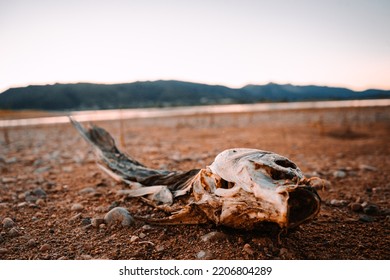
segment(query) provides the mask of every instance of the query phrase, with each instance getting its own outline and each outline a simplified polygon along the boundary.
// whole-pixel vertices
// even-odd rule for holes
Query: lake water
[[[358,100],[336,101],[297,102],[281,103],[267,103],[245,104],[217,105],[163,108],[122,109],[108,110],[82,111],[69,112],[65,115],[61,116],[46,117],[22,119],[0,120],[0,127],[10,127],[49,124],[69,123],[68,116],[72,116],[77,120],[81,122],[90,121],[99,121],[125,119],[156,118],[193,115],[226,113],[249,112],[257,112],[283,110],[306,109],[340,108],[357,107],[367,107],[390,106],[390,99],[377,99],[375,100]]]

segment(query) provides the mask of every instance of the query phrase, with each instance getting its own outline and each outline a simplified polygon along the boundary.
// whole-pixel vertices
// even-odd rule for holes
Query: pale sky
[[[165,79],[171,79],[239,87],[249,84],[264,84],[270,82],[303,85],[309,84],[347,87],[357,90],[371,88],[390,89],[390,0],[312,1],[243,0],[231,1],[214,0],[163,0],[139,0],[0,0],[0,93],[11,87],[25,86],[32,84],[72,83],[79,82],[113,83]]]

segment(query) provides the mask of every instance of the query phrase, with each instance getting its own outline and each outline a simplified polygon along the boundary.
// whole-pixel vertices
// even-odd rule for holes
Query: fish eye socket
[[[220,188],[227,189],[228,189],[232,188],[235,184],[236,183],[230,182],[229,182],[225,180],[222,179],[220,183],[221,183]]]
[[[291,180],[296,176],[292,173],[288,172],[283,172],[275,169],[271,169],[270,171],[270,175],[273,180],[283,180],[287,179]]]
[[[297,167],[294,163],[286,159],[278,159],[280,160],[276,160],[275,163],[276,164],[280,166],[285,168],[289,168],[296,169]]]

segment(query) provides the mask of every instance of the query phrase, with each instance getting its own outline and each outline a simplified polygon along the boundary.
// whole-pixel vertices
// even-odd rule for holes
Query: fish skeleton
[[[122,152],[118,149],[113,138],[107,131],[100,127],[92,125],[87,129],[71,117],[71,122],[81,135],[94,149],[99,159],[99,167],[116,180],[125,182],[130,188],[119,192],[130,197],[142,197],[151,204],[169,214],[163,218],[155,218],[137,217],[149,223],[166,225],[215,223],[214,224],[238,229],[253,230],[260,229],[266,224],[276,224],[282,229],[293,228],[316,217],[320,210],[321,200],[311,182],[321,180],[317,177],[306,178],[296,164],[287,158],[272,152],[245,148],[228,149],[218,154],[212,164],[202,169],[194,169],[187,171],[156,170],[149,168]]]

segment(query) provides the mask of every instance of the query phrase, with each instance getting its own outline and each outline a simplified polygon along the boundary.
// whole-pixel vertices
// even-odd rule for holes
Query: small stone
[[[147,224],[145,225],[143,225],[142,228],[144,230],[149,230],[153,228],[149,225]]]
[[[341,170],[336,170],[338,171],[333,172],[333,176],[336,178],[345,178],[347,174],[346,172]]]
[[[40,199],[36,200],[35,204],[39,206],[44,206],[45,205],[45,201],[43,199],[39,198]]]
[[[359,216],[359,221],[364,222],[373,222],[374,220],[374,218],[367,215],[362,214],[362,215]]]
[[[360,203],[352,202],[354,203],[350,203],[349,206],[350,209],[355,212],[359,212],[363,210],[363,208],[361,204]]]
[[[20,235],[20,232],[15,228],[11,228],[11,229],[8,234],[10,235],[8,236],[15,237],[16,237]]]
[[[84,188],[78,192],[80,193],[78,194],[88,194],[95,193],[96,191],[95,189],[91,187],[86,187],[88,188]]]
[[[373,166],[362,164],[360,164],[359,167],[360,170],[367,171],[377,171],[377,168]]]
[[[363,208],[363,212],[366,214],[371,215],[375,215],[379,214],[380,210],[379,212],[379,207],[377,205],[373,204],[369,204],[367,205]]]
[[[345,200],[332,199],[330,202],[330,205],[337,207],[340,207],[346,205],[348,202]]]
[[[106,225],[107,224],[102,223],[104,224],[100,224],[99,227],[101,230],[105,229]]]
[[[102,224],[106,223],[105,222],[103,218],[92,218],[91,222],[92,226],[97,228],[98,227]]]
[[[37,245],[37,241],[36,243],[35,239],[31,239],[27,242],[27,246],[31,248],[36,246]]]
[[[202,250],[200,251],[196,254],[197,259],[204,259],[206,260],[213,259],[213,256],[211,252]]]
[[[92,260],[93,259],[92,256],[85,254],[82,255],[77,259],[82,260]]]
[[[228,238],[228,237],[225,233],[214,231],[212,232],[211,232],[200,237],[203,242],[211,242],[224,240]]]
[[[331,182],[327,180],[319,178],[313,177],[314,178],[310,178],[310,186],[317,190],[328,190],[331,186]]]
[[[91,219],[89,218],[83,218],[81,221],[81,225],[84,226],[92,224],[91,223]]]
[[[104,217],[104,219],[107,225],[112,225],[120,222],[123,227],[128,227],[135,223],[133,218],[128,211],[128,210],[122,207],[115,207],[107,213]]]
[[[6,184],[10,183],[14,183],[16,182],[16,178],[10,177],[3,177],[2,179],[2,183]]]
[[[161,252],[165,250],[165,247],[162,245],[158,245],[157,247],[156,245],[156,250],[157,252]]]
[[[69,259],[65,256],[62,256],[57,259],[58,260],[67,260]]]
[[[32,193],[34,195],[40,198],[45,198],[47,195],[45,191],[41,188],[37,188],[33,190]]]
[[[3,255],[7,254],[8,253],[8,249],[4,248],[0,248],[0,256]]]
[[[139,239],[139,237],[135,235],[133,235],[132,237],[131,235],[130,242],[132,243],[137,242]]]
[[[140,237],[141,239],[146,237],[146,234],[142,233],[140,233],[139,235],[139,239]]]
[[[252,256],[253,254],[254,256],[254,251],[250,245],[251,244],[246,243],[243,248],[243,251],[247,253],[247,254]]]
[[[46,167],[42,167],[35,169],[34,173],[37,174],[45,173],[46,172],[50,170],[52,168],[49,166],[44,166]]]
[[[29,203],[25,202],[22,202],[16,205],[18,206],[16,207],[20,208],[24,207]]]
[[[62,171],[66,173],[70,173],[73,172],[73,167],[71,166],[64,166],[63,168],[62,166]]]
[[[80,204],[80,203],[76,203],[72,205],[71,210],[74,211],[80,212],[84,209],[83,205]]]
[[[3,228],[12,228],[15,224],[13,220],[11,218],[7,217],[5,218],[4,218],[2,222]]]
[[[51,246],[50,245],[46,243],[47,244],[42,245],[39,250],[42,252],[46,252],[50,250],[51,248]]]

